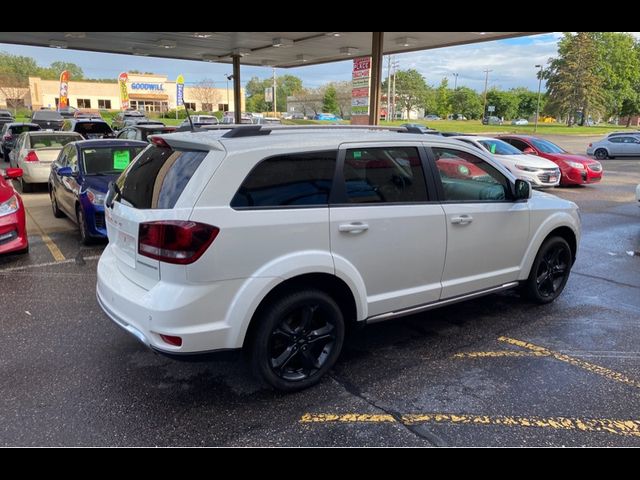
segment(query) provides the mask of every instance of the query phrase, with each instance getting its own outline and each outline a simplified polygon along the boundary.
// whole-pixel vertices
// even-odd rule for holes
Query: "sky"
[[[535,64],[544,64],[557,53],[557,42],[563,36],[559,32],[539,35],[395,55],[394,61],[398,61],[398,69],[405,70],[411,68],[418,70],[430,85],[438,85],[444,77],[448,78],[450,88],[456,83],[455,74],[457,72],[457,86],[469,87],[479,92],[484,90],[485,70],[490,70],[488,77],[488,86],[505,90],[522,86],[535,91],[538,87]],[[182,73],[187,84],[196,83],[206,78],[215,81],[221,88],[226,86],[225,74],[231,74],[231,65],[202,62],[88,52],[47,48],[0,44],[0,51],[32,57],[41,66],[46,66],[55,61],[64,61],[79,64],[87,78],[116,78],[121,71],[137,70],[167,75],[169,79],[174,79]],[[302,78],[304,87],[315,88],[332,81],[351,81],[351,60],[336,63],[287,69],[276,69],[276,75],[290,74]],[[247,67],[241,68],[241,76],[244,82],[255,76],[266,78],[272,76],[272,69],[267,67]],[[387,57],[385,57],[383,75],[387,76]]]

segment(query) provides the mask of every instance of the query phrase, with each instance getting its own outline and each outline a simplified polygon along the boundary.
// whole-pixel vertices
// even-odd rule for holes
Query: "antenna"
[[[186,103],[182,105],[184,106],[188,121],[189,121],[191,131],[194,132],[195,130],[193,123],[187,108]]]

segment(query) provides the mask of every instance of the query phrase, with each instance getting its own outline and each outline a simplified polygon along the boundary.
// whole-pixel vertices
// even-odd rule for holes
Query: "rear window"
[[[125,170],[131,162],[145,147],[141,146],[137,147],[114,147],[86,148],[82,150],[82,162],[83,170],[87,175],[110,174],[116,174]]]
[[[107,123],[99,122],[78,122],[75,126],[74,131],[83,135],[83,136],[90,135],[102,135],[113,132]]]
[[[143,209],[168,209],[173,208],[191,178],[208,152],[177,150],[153,145],[148,147],[130,165],[117,180],[117,184],[123,195],[118,200],[131,204],[134,208]]]
[[[58,112],[54,111],[37,111],[33,113],[33,119],[46,120],[62,120],[63,118]]]
[[[81,140],[83,139],[77,135],[61,134],[51,135],[47,134],[43,135],[33,134],[29,136],[30,148],[36,149],[41,148],[61,148],[70,142]]]
[[[35,125],[21,125],[19,126],[13,126],[9,128],[12,133],[18,135],[25,132],[40,130],[40,127]]]

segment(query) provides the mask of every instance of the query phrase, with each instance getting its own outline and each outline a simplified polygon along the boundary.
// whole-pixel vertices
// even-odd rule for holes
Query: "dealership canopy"
[[[382,55],[415,51],[537,34],[543,32],[0,32],[0,43],[4,43],[61,48],[108,53],[137,55],[188,60],[233,63],[234,97],[236,105],[240,105],[240,65],[265,66],[287,68],[346,60],[350,58],[370,55],[372,59],[371,74],[371,93],[370,124],[377,124]],[[235,111],[236,122],[240,123],[241,111]]]

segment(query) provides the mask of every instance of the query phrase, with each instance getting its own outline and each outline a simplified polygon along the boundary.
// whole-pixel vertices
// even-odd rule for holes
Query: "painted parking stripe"
[[[58,247],[48,235],[44,231],[42,228],[31,214],[28,209],[24,209],[29,216],[39,232],[39,234],[52,255],[56,262],[60,262],[65,260],[64,256]]]
[[[336,414],[320,413],[316,414],[308,413],[301,417],[300,423],[310,424],[327,423],[398,423],[409,425],[428,423],[456,425],[470,425],[536,428],[585,432],[603,432],[625,436],[640,437],[640,420],[606,419],[559,417],[541,417],[499,416],[435,413],[425,413],[403,414],[400,419],[388,414],[362,414],[358,413]]]
[[[505,350],[501,351],[487,351],[465,352],[455,354],[452,358],[484,358],[507,357],[544,357],[549,355],[543,352],[525,352],[510,350]]]
[[[26,270],[36,268],[40,268],[44,267],[62,265],[64,264],[75,263],[77,259],[66,259],[61,261],[48,262],[36,264],[32,264],[6,268],[4,269],[0,269],[0,274],[6,273]],[[100,255],[94,255],[92,256],[83,257],[84,261],[91,260],[98,260],[100,257]]]
[[[521,347],[540,354],[543,356],[550,356],[558,360],[602,376],[611,380],[625,384],[636,388],[640,388],[640,382],[628,377],[622,373],[597,365],[576,358],[571,356],[550,350],[544,347],[520,340],[502,336],[498,340],[509,344]]]

